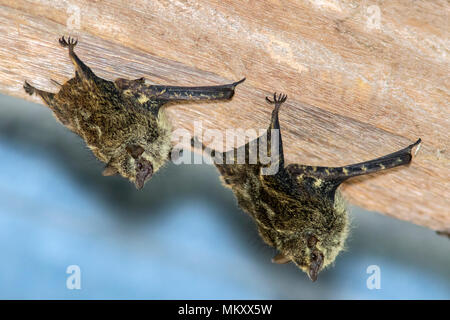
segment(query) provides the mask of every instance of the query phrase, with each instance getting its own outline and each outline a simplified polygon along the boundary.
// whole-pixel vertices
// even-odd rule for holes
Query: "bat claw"
[[[266,97],[266,101],[271,104],[275,104],[279,106],[287,100],[287,95],[282,93],[278,94],[278,97],[276,91],[273,96],[273,100],[272,100],[268,97]]]
[[[411,148],[411,149],[415,147],[418,147],[415,149],[414,156],[416,156],[419,151],[420,150],[422,141],[420,137],[415,143],[410,146]]]
[[[240,80],[233,83],[233,88],[234,88],[238,85],[245,81],[247,79],[245,77]]]
[[[63,47],[70,47],[68,48],[73,49],[75,47],[78,42],[78,40],[74,38],[69,37],[68,36],[67,41],[63,35],[59,40],[60,45]]]

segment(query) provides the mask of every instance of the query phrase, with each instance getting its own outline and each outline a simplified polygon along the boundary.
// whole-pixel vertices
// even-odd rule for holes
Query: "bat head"
[[[342,199],[338,194],[335,203],[320,200],[315,203],[313,201],[308,204],[308,210],[298,210],[302,212],[292,212],[283,223],[284,228],[276,227],[272,236],[275,240],[275,246],[280,253],[271,260],[275,263],[282,263],[293,262],[308,275],[312,281],[317,280],[318,274],[329,265],[333,263],[340,251],[344,248],[344,244],[348,234],[348,216]],[[309,216],[305,219],[306,212]]]
[[[128,178],[130,181],[134,181],[137,189],[142,189],[146,181],[150,179],[153,174],[153,164],[148,160],[144,156],[145,149],[138,145],[129,145],[125,148],[127,152],[131,158],[129,161],[129,165],[127,166],[129,175]]]
[[[129,180],[134,183],[137,189],[142,189],[147,181],[152,177],[154,170],[151,159],[147,155],[144,148],[137,144],[130,144],[126,146],[125,151],[121,156],[109,162],[102,174],[106,176],[114,175],[118,173]]]

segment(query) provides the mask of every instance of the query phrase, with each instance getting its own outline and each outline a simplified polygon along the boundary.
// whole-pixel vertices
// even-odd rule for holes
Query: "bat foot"
[[[286,101],[288,95],[281,93],[277,96],[277,93],[274,93],[273,98],[273,100],[272,100],[268,97],[266,97],[266,101],[270,104],[275,104],[275,107],[273,111],[273,115],[277,115],[282,104]]]
[[[277,97],[277,93],[274,93],[273,98],[273,100],[272,100],[268,97],[266,97],[266,101],[271,104],[276,104],[274,105],[279,106],[285,102],[287,98],[287,95],[282,93],[280,93]]]
[[[33,95],[34,91],[35,93],[35,88],[28,83],[29,82],[25,81],[23,87],[26,93],[30,94],[28,95]]]
[[[76,45],[78,41],[78,40],[74,38],[69,37],[68,36],[67,41],[63,35],[59,40],[59,44],[63,47],[69,47],[70,50],[74,50],[73,49]]]

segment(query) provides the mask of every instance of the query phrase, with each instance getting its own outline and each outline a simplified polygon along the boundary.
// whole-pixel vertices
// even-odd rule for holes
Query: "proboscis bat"
[[[35,88],[25,81],[24,88],[27,93],[31,95],[35,93],[40,96],[61,123],[81,137],[99,160],[107,164],[102,175],[108,176],[119,174],[135,183],[137,188],[141,189],[154,173],[168,160],[171,149],[170,125],[165,116],[162,106],[169,102],[193,100],[208,100],[231,99],[234,94],[235,87],[246,79],[226,85],[195,87],[184,87],[146,84],[144,78],[130,80],[119,78],[112,82],[96,76],[93,71],[80,60],[74,51],[77,41],[70,38],[66,40],[63,36],[59,40],[60,46],[69,48],[69,56],[75,67],[75,77],[62,84],[58,93],[46,92]]]
[[[343,248],[349,229],[348,215],[345,204],[337,188],[342,182],[351,177],[368,174],[410,163],[412,149],[420,144],[420,140],[399,151],[365,162],[339,167],[322,167],[293,164],[285,166],[278,114],[281,106],[286,101],[287,95],[274,95],[273,100],[266,98],[269,103],[275,105],[267,133],[239,148],[222,153],[203,146],[204,154],[210,155],[219,171],[224,184],[231,188],[237,199],[239,206],[255,220],[260,235],[266,244],[276,248],[279,253],[271,261],[275,263],[293,262],[306,273],[312,281],[316,280],[319,272],[332,263]],[[278,162],[278,171],[272,175],[262,174],[263,165],[258,151],[264,143],[268,144],[263,150],[271,149],[271,137],[273,133],[277,135],[279,144],[274,149],[277,154],[273,159]],[[239,164],[236,159],[239,152],[245,153],[245,164]],[[251,152],[257,153],[254,163],[249,162]],[[198,147],[197,142],[193,140],[194,146]]]

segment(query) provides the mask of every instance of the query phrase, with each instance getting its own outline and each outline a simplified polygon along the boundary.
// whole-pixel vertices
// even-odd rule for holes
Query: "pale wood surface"
[[[351,203],[440,231],[450,230],[450,161],[449,58],[449,20],[450,6],[447,1],[340,1],[328,0],[288,1],[284,0],[250,1],[195,0],[191,1],[102,1],[0,0],[0,92],[40,102],[37,97],[28,97],[21,87],[25,78],[40,89],[57,91],[50,78],[63,82],[74,74],[66,51],[58,46],[57,38],[64,34],[78,37],[77,53],[98,75],[107,79],[145,77],[150,82],[178,85],[197,85],[220,84],[247,76],[247,81],[238,87],[234,101],[209,104],[189,104],[172,106],[167,110],[175,128],[182,127],[192,130],[194,120],[202,120],[204,128],[221,128],[266,129],[272,109],[264,103],[264,97],[274,91],[285,92],[290,97],[280,115],[287,161],[315,165],[343,165],[371,159],[403,148],[420,137],[423,141],[422,148],[409,167],[394,169],[385,173],[354,179],[342,186],[342,190]],[[380,9],[379,29],[374,23],[372,4]],[[77,7],[80,11],[79,29],[76,18]]]

